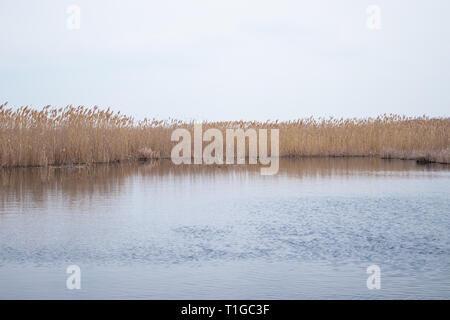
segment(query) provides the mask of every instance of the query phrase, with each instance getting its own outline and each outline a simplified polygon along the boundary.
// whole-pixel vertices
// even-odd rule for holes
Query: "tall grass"
[[[136,121],[131,117],[106,109],[68,106],[64,108],[54,108],[47,106],[40,110],[31,109],[27,107],[9,108],[3,103],[0,107],[0,167],[27,166],[45,166],[52,165],[106,163],[129,160],[164,157],[170,157],[170,152],[174,143],[169,140],[173,129],[181,127],[193,131],[193,123],[171,119],[167,120],[147,119]],[[284,122],[275,121],[257,122],[234,121],[230,122],[212,122],[204,123],[204,131],[209,127],[222,129],[231,128],[280,128],[280,156],[369,156],[389,158],[416,159],[446,163],[450,163],[450,119],[421,117],[413,118],[395,115],[383,115],[376,118],[354,119],[318,119],[310,118]]]
[[[14,109],[7,109],[5,105],[0,105],[0,166],[40,166],[85,163],[106,163],[149,156],[153,151],[170,152],[170,146],[165,143],[170,140],[171,130],[168,129],[175,124],[166,122],[145,120],[137,123],[130,117],[107,110],[102,110],[97,107],[89,108],[81,106],[77,107],[53,108],[47,106],[38,111],[25,107]]]

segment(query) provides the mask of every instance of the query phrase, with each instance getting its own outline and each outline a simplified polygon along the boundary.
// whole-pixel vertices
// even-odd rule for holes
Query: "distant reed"
[[[171,119],[167,120],[147,119],[137,121],[126,115],[97,107],[89,108],[83,106],[59,108],[47,106],[38,111],[29,107],[9,108],[4,103],[0,108],[0,166],[4,167],[107,163],[142,159],[168,158],[174,143],[169,140],[174,129],[182,127],[192,131],[194,123]],[[311,118],[282,122],[277,120],[264,122],[252,121],[208,122],[203,124],[204,128],[217,128],[223,130],[230,128],[276,128],[280,129],[280,156],[286,157],[309,156],[366,156],[403,159],[413,159],[424,162],[450,163],[450,118],[408,117],[393,114],[361,119]]]

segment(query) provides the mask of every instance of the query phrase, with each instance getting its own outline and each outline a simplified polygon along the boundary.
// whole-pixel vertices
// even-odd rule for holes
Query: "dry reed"
[[[173,129],[182,127],[193,131],[193,122],[184,122],[173,119],[166,120],[148,119],[136,121],[131,117],[106,109],[68,106],[64,108],[54,108],[47,106],[40,111],[27,107],[7,108],[6,103],[0,106],[0,167],[106,163],[129,160],[163,158],[170,157],[170,152],[174,143],[169,140]],[[450,163],[450,118],[409,117],[396,115],[383,115],[376,118],[355,119],[318,119],[310,118],[284,122],[274,121],[259,122],[255,121],[209,122],[203,124],[205,130],[212,127],[224,130],[228,128],[280,128],[280,156],[286,157],[299,156],[370,156],[386,158],[411,159],[444,163]]]

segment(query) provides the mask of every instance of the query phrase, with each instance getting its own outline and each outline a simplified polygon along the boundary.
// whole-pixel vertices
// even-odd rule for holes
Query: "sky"
[[[109,107],[140,119],[146,117],[206,120],[285,120],[306,117],[367,117],[388,113],[450,117],[450,1],[446,0],[313,0],[309,1],[291,0],[167,0],[163,1],[111,0],[0,0],[0,103],[7,101],[11,107],[26,105],[38,108],[49,104],[54,106],[79,105]],[[369,28],[366,22],[374,16],[366,8],[374,4],[379,10],[378,29]],[[74,16],[68,9],[73,4],[80,9],[79,29],[68,28],[68,24]]]

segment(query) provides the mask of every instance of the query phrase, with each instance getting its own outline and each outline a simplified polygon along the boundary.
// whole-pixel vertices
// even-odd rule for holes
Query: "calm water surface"
[[[388,161],[377,159],[318,159],[281,160],[279,174],[275,176],[260,176],[258,166],[174,166],[168,161],[87,168],[9,169],[0,171],[0,298],[39,299],[47,298],[76,299],[261,299],[370,298],[450,298],[450,166],[421,166],[409,161]],[[81,267],[81,290],[66,290],[66,267],[72,263]],[[373,263],[381,267],[381,290],[368,290],[366,286],[366,268]]]

